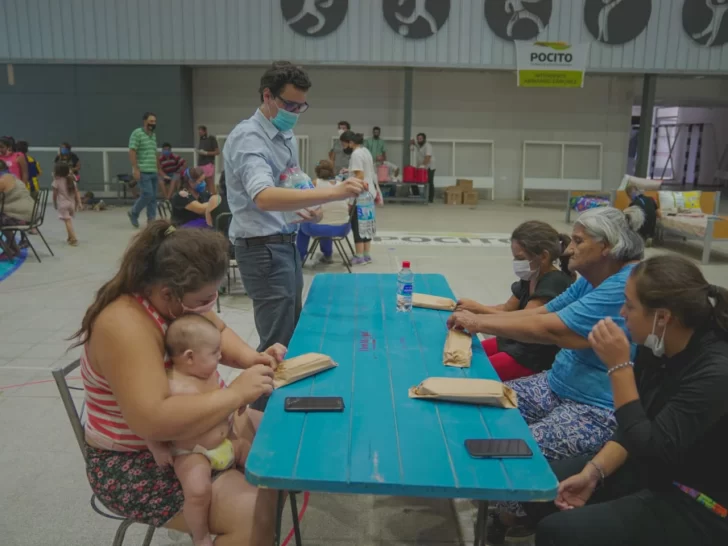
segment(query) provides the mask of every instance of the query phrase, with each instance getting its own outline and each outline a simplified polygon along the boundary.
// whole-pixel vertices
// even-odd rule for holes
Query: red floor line
[[[53,378],[48,380],[41,380],[33,381],[17,384],[10,385],[0,386],[0,390],[10,389],[14,388],[18,388],[30,385],[40,384],[54,382],[56,381]],[[82,377],[70,377],[66,380],[80,380]]]
[[[303,504],[299,512],[298,518],[300,523],[303,519],[308,505],[310,494],[309,492],[304,492],[303,499]],[[289,542],[293,537],[295,533],[293,527],[289,532],[284,541],[282,542],[281,546],[288,546]]]

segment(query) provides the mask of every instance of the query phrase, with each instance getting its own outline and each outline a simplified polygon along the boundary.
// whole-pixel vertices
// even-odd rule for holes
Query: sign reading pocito
[[[516,46],[518,77],[518,86],[527,87],[583,87],[584,77],[589,51],[589,44],[582,44],[572,45],[562,42],[537,42],[533,43],[517,41]]]

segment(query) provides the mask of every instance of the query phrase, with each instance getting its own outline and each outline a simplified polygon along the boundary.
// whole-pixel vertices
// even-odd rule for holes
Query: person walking
[[[155,113],[147,112],[142,116],[143,124],[131,133],[129,141],[129,157],[133,171],[133,178],[139,185],[140,195],[128,213],[129,220],[134,227],[139,228],[139,216],[142,210],[146,207],[147,222],[152,222],[156,217],[157,195],[158,173],[162,172],[157,151],[156,129],[157,119]]]
[[[298,148],[293,130],[300,115],[308,109],[307,93],[311,85],[308,75],[300,68],[288,62],[275,62],[262,76],[259,88],[261,105],[250,118],[242,121],[230,132],[223,149],[229,207],[233,215],[229,231],[243,283],[253,301],[255,323],[261,347],[270,347],[277,343],[287,345],[292,336],[302,308],[303,280],[301,258],[295,247],[297,222],[291,218],[295,215],[301,221],[318,223],[322,216],[320,208],[311,208],[329,202],[344,200],[358,196],[365,188],[360,181],[350,179],[336,186],[325,186],[304,190],[287,188],[281,176],[287,169],[299,167]],[[253,407],[263,409],[267,400],[259,400]]]
[[[212,195],[216,194],[215,181],[215,157],[220,154],[219,146],[216,137],[209,135],[205,124],[198,127],[199,140],[198,147],[198,167],[202,169],[205,175],[205,180],[207,187],[207,191]]]
[[[64,223],[67,233],[67,243],[71,246],[77,246],[78,243],[73,224],[74,213],[81,208],[81,200],[75,176],[71,173],[69,165],[63,162],[54,165],[54,179],[52,183],[53,197],[53,203],[54,207],[58,212],[58,218]]]

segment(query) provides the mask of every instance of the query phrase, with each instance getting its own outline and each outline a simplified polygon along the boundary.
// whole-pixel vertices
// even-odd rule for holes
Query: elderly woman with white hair
[[[544,306],[504,314],[476,315],[467,311],[456,311],[448,322],[448,327],[466,330],[472,334],[480,333],[508,338],[527,343],[555,345],[561,348],[555,359],[551,370],[506,383],[517,392],[519,409],[545,456],[550,460],[558,460],[595,452],[611,437],[616,426],[611,386],[606,369],[590,346],[587,336],[600,320],[609,317],[622,328],[626,328],[619,312],[625,300],[624,288],[632,269],[643,258],[644,242],[637,232],[645,218],[640,208],[632,207],[623,212],[610,207],[589,210],[581,215],[574,225],[571,242],[565,253],[570,256],[569,269],[581,277],[563,293]],[[506,530],[497,518],[489,532],[490,543],[501,543]]]

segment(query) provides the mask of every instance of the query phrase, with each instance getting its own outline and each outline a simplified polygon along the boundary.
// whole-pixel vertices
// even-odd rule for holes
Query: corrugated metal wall
[[[349,0],[347,17],[336,31],[322,39],[305,37],[291,31],[281,12],[281,0],[2,0],[0,6],[0,61],[137,62],[201,64],[214,63],[257,63],[279,58],[312,63],[400,65],[506,69],[514,68],[514,45],[495,36],[486,23],[484,16],[484,0],[453,0],[448,20],[435,36],[422,40],[408,40],[391,30],[382,16],[382,2],[395,0]],[[682,23],[683,3],[696,0],[652,0],[652,12],[648,28],[633,41],[621,46],[609,46],[596,42],[583,23],[584,0],[554,0],[550,23],[538,39],[553,41],[592,42],[589,71],[728,72],[728,46],[700,47],[687,36]],[[722,24],[728,26],[728,13]]]

